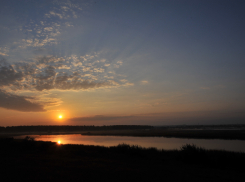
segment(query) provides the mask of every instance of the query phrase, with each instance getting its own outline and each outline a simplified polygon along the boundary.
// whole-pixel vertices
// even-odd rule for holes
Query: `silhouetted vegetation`
[[[0,139],[1,150],[0,151],[1,180],[4,181],[88,181],[178,181],[244,181],[244,169],[243,165],[245,161],[245,153],[241,153],[213,150],[206,150],[190,144],[185,145],[179,150],[158,150],[154,148],[143,148],[139,146],[131,146],[123,144],[113,147],[90,146],[80,145],[60,145],[50,142],[34,141],[27,138],[23,140],[18,140],[11,138]]]
[[[10,136],[19,135],[42,134],[58,134],[73,133],[85,135],[100,135],[123,136],[151,137],[168,137],[185,138],[208,139],[230,139],[245,140],[245,125],[186,125],[166,126],[156,127],[145,125],[121,125],[99,126],[82,126],[60,125],[38,125],[36,126],[14,126],[0,127],[0,134],[4,135],[8,134]]]
[[[83,126],[62,125],[38,125],[36,126],[14,126],[0,127],[0,132],[64,132],[83,131],[96,131],[119,130],[126,130],[145,129],[149,129],[153,128],[153,126],[143,125],[119,125],[99,126],[93,126],[95,125],[88,126],[85,125]]]
[[[229,129],[229,130],[231,129],[238,130],[242,129],[245,130],[245,125],[243,124],[225,124],[223,125],[172,125],[162,126],[158,126],[155,128],[162,129],[189,129],[194,130],[192,129],[197,130],[225,130]]]
[[[121,131],[91,131],[90,133],[82,132],[82,135],[91,135],[112,136],[123,136],[152,137],[166,137],[185,138],[206,139],[226,139],[231,140],[229,139],[245,140],[245,130],[194,130],[184,129],[186,130],[180,129],[164,129],[154,128],[156,129],[144,130],[137,130],[131,131],[133,130]]]
[[[34,138],[30,137],[31,136],[27,136],[23,139],[26,141],[34,141]]]

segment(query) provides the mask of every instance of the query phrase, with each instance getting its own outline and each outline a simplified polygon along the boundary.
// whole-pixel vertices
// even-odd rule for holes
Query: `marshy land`
[[[244,173],[245,153],[239,152],[231,152],[220,150],[208,150],[188,143],[177,150],[158,150],[154,148],[145,148],[135,145],[119,144],[121,145],[110,147],[104,147],[100,146],[60,144],[53,142],[36,141],[30,137],[23,139],[14,139],[12,136],[25,133],[41,133],[46,132],[43,130],[35,131],[34,126],[32,131],[28,131],[22,127],[12,127],[15,131],[1,131],[1,136],[0,143],[1,147],[0,154],[1,178],[7,181],[104,181],[163,181],[167,180],[172,181],[244,181]],[[116,129],[111,126],[104,130],[100,130],[93,128],[83,130],[75,131],[70,130],[71,133],[78,132],[91,135],[102,135],[115,134],[116,130],[121,135],[126,134],[130,136],[149,136],[149,133],[154,133],[154,136],[162,136],[177,137],[199,137],[207,137],[214,138],[219,136],[224,138],[242,139],[244,136],[244,130],[215,130],[211,129],[205,130],[197,130],[174,128],[169,129],[163,128],[153,129],[155,128],[128,128]],[[65,132],[64,126],[52,126],[57,129],[45,131],[51,133],[61,133]],[[221,135],[221,131],[226,131]],[[16,128],[19,128],[18,132]]]

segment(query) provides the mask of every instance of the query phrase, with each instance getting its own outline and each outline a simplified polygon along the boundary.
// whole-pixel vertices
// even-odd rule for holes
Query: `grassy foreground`
[[[244,173],[245,153],[239,153],[223,151],[207,150],[191,145],[185,145],[179,150],[157,150],[153,148],[146,149],[138,146],[131,146],[124,144],[119,145],[115,147],[110,147],[75,145],[60,145],[50,142],[34,141],[29,139],[19,140],[10,138],[6,139],[0,139],[1,150],[0,151],[1,181],[189,181],[244,181]]]

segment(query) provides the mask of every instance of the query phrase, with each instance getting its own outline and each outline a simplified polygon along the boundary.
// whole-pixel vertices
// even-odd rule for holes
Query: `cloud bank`
[[[83,25],[79,19],[84,16],[84,12],[89,3],[85,2],[64,0],[57,1],[34,2],[24,1],[21,12],[15,10],[20,9],[20,7],[6,1],[2,9],[5,16],[1,19],[0,52],[0,87],[1,95],[0,102],[0,107],[10,109],[21,111],[45,111],[45,106],[58,105],[60,100],[48,95],[52,90],[61,91],[74,90],[74,91],[134,85],[125,79],[122,81],[122,76],[116,74],[114,70],[122,66],[123,61],[105,59],[103,55],[82,48],[75,50],[73,46],[75,35],[81,37]],[[39,99],[35,97],[25,97],[23,93],[38,95]],[[51,103],[46,102],[38,103],[44,100],[51,100]],[[28,8],[29,4],[32,9]],[[22,102],[23,108],[20,107]],[[79,33],[75,32],[79,29]],[[80,46],[76,45],[76,48]],[[7,10],[12,9],[12,11]]]
[[[11,65],[5,60],[0,60],[0,88],[2,87],[10,89],[14,91],[19,90],[34,90],[39,91],[55,89],[64,90],[83,90],[99,88],[112,87],[122,85],[126,85],[127,81],[123,81],[112,79],[113,77],[107,72],[105,72],[111,68],[104,66],[104,62],[101,63],[99,60],[90,59],[85,57],[77,58],[76,56],[72,57],[58,57],[49,56],[45,57],[40,57],[36,60],[30,63],[16,63]]]
[[[103,88],[108,88],[132,85],[125,79],[123,79],[113,71],[114,67],[106,65],[104,64],[109,61],[105,59],[100,59],[98,55],[94,53],[94,55],[77,56],[75,55],[62,57],[48,56],[37,57],[30,62],[19,62],[10,64],[4,59],[0,60],[0,87],[2,96],[2,100],[4,100],[4,104],[2,103],[1,107],[14,110],[25,111],[44,111],[42,104],[36,104],[27,100],[29,97],[18,96],[12,93],[19,93],[27,91],[36,93],[40,92],[39,95],[42,95],[41,91],[61,90],[59,91],[72,90],[85,90]],[[23,103],[26,107],[23,109],[14,106],[14,102],[10,98],[17,98],[19,103]],[[12,101],[6,101],[7,98]],[[118,66],[122,65],[121,61]],[[33,102],[36,98],[32,98]],[[35,106],[32,109],[31,105]],[[9,96],[5,98],[6,94]],[[12,103],[9,105],[5,104]]]
[[[118,123],[128,125],[146,125],[150,123],[157,126],[162,125],[180,125],[209,124],[228,124],[232,121],[235,123],[240,124],[244,123],[245,115],[243,111],[229,111],[231,112],[223,111],[200,111],[198,112],[179,112],[153,113],[134,115],[123,116],[117,115],[112,116],[108,115],[97,115],[89,117],[76,117],[68,119],[72,124],[93,125],[110,125],[111,123],[115,124]]]

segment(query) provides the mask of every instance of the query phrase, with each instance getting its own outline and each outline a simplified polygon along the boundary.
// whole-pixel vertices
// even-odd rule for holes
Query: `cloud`
[[[66,65],[61,65],[57,68],[60,69],[70,69],[70,67]]]
[[[26,90],[39,91],[55,89],[64,90],[83,90],[99,88],[104,88],[119,86],[118,82],[114,80],[108,80],[104,79],[105,74],[99,81],[97,76],[104,73],[106,69],[102,68],[98,68],[94,67],[91,63],[87,63],[88,67],[83,67],[83,69],[77,69],[71,61],[67,64],[67,59],[48,56],[50,57],[39,57],[35,62],[29,63],[16,63],[12,65],[8,64],[5,60],[0,60],[0,88],[6,86],[10,89],[15,91],[18,90]],[[90,74],[84,74],[84,72],[91,71]]]
[[[100,68],[94,68],[94,70],[92,71],[102,73],[104,72],[104,69]]]
[[[73,27],[73,25],[71,23],[67,22],[64,24],[68,27]]]
[[[23,60],[28,60],[28,56],[32,57],[33,50],[39,47],[46,48],[50,51],[50,46],[54,46],[61,42],[66,35],[68,27],[74,27],[73,23],[74,19],[79,17],[82,12],[82,7],[88,3],[78,1],[76,2],[68,0],[69,1],[49,1],[45,2],[37,3],[31,8],[25,10],[20,13],[18,11],[14,12],[16,8],[18,10],[20,7],[13,4],[11,7],[7,8],[10,4],[5,7],[4,13],[8,13],[2,21],[1,32],[0,57],[7,56],[13,61],[17,61],[18,56],[23,55]],[[17,16],[23,17],[16,23]],[[6,10],[10,8],[14,11],[12,13]]]
[[[134,86],[134,83],[133,83],[128,82],[123,85],[125,86]]]
[[[124,79],[119,80],[124,83],[127,82],[127,81],[128,80]]]
[[[28,100],[33,100],[33,98],[31,97],[20,96],[11,94],[6,92],[2,90],[0,90],[0,107],[7,109],[20,111],[25,112],[44,112],[45,110],[41,104],[35,103]]]
[[[67,11],[71,8],[65,7],[67,6],[62,6],[61,9],[65,10],[63,11]]]
[[[136,116],[110,116],[98,115],[94,115],[96,116],[88,117],[79,117],[71,118],[68,120],[73,121],[82,121],[80,122],[85,121],[114,121],[116,120],[127,119],[135,117]]]
[[[55,11],[50,11],[50,14],[45,15],[49,17],[51,16],[49,15],[56,16],[58,16],[61,20],[63,17],[61,14],[57,13],[53,12]]]
[[[7,63],[5,60],[0,60],[0,86],[8,85],[13,84],[23,79],[23,73],[21,72],[17,72],[19,71],[14,70],[13,66],[8,64]]]
[[[51,27],[45,27],[44,30],[47,31],[52,31],[54,29]]]
[[[142,83],[140,84],[144,85],[150,83],[146,80],[144,80],[140,82]]]
[[[5,56],[6,56],[8,55],[2,52],[0,52],[0,55]]]
[[[3,56],[8,56],[7,52],[9,51],[5,48],[1,48],[0,46],[0,55]]]
[[[133,84],[128,82],[126,79],[122,79],[122,75],[117,75],[113,70],[113,65],[108,67],[104,65],[104,61],[99,61],[97,53],[91,55],[79,56],[75,55],[60,57],[51,56],[37,57],[27,62],[17,62],[10,64],[4,59],[0,60],[0,88],[3,100],[7,94],[10,101],[12,98],[16,98],[19,102],[24,104],[26,108],[32,104],[34,109],[29,111],[44,111],[43,106],[47,107],[50,105],[57,105],[56,100],[54,103],[42,102],[45,95],[41,95],[41,91],[58,90],[62,91],[69,90],[84,90],[104,88],[110,88],[124,86],[132,86]],[[31,92],[35,94],[39,93],[39,99],[32,102],[34,98],[22,96],[17,96],[21,93],[29,93]],[[1,107],[18,110],[22,108],[15,108],[13,103],[5,100],[4,103],[12,103],[9,105],[3,105]],[[13,91],[17,95],[12,95]],[[24,111],[28,111],[28,109],[22,109]],[[43,103],[38,105],[37,102]],[[109,74],[113,72],[113,76]]]
[[[147,124],[151,123],[151,125],[172,125],[179,124],[177,125],[190,124],[196,124],[196,121],[199,121],[199,124],[214,124],[231,123],[232,120],[238,123],[243,123],[245,116],[244,111],[238,112],[216,111],[203,111],[201,112],[177,112],[155,113],[150,113],[135,115],[122,116],[118,115],[111,116],[101,115],[97,115],[89,117],[78,117],[70,118],[69,121],[77,124],[80,123],[91,125],[91,124],[100,125],[108,125],[111,123],[115,124],[115,123],[135,125],[141,124],[139,125]]]
[[[60,54],[55,52],[65,44],[69,45],[68,37],[69,31],[74,31],[76,26],[82,25],[73,20],[81,15],[82,6],[87,7],[86,3],[76,3],[69,1],[56,1],[51,2],[52,6],[42,6],[46,9],[39,12],[39,8],[34,11],[33,17],[29,17],[29,9],[26,13],[22,22],[15,27],[14,35],[19,35],[14,37],[10,41],[2,42],[0,46],[0,72],[1,107],[10,109],[21,110],[21,108],[15,108],[11,98],[15,98],[18,102],[23,104],[27,108],[33,106],[33,111],[44,111],[42,103],[46,107],[49,105],[55,105],[57,102],[43,102],[45,95],[43,91],[50,94],[49,90],[83,90],[124,86],[119,80],[121,79],[119,75],[108,76],[109,70],[113,71],[113,64],[120,66],[123,62],[109,61],[102,56],[97,56],[103,53],[89,53],[78,55],[74,55],[69,52],[64,51]],[[34,94],[38,95],[38,100],[30,97],[20,96],[25,95]],[[8,62],[1,59],[4,56],[8,56]],[[60,57],[46,55],[51,54],[60,55]],[[12,28],[6,25],[6,31]],[[9,105],[3,104],[3,98],[5,103],[12,103]],[[34,57],[41,54],[44,57]],[[23,109],[24,112],[29,109]],[[37,104],[38,101],[42,104]],[[75,53],[76,51],[71,51]],[[37,14],[35,15],[36,10]]]

